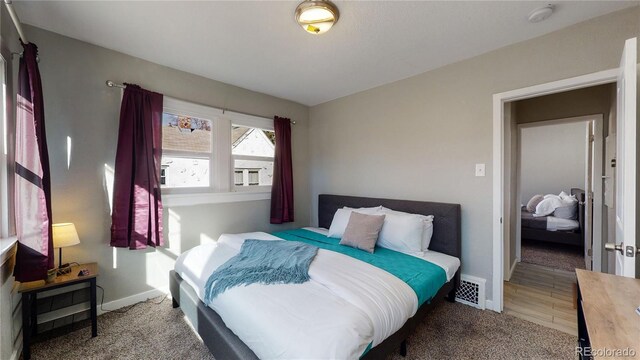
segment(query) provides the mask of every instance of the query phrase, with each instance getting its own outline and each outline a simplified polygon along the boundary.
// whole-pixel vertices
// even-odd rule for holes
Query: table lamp
[[[73,223],[60,223],[56,224],[53,224],[53,240],[54,248],[59,248],[59,263],[58,272],[62,274],[69,272],[70,268],[69,263],[63,264],[62,259],[62,248],[79,244],[80,242],[76,229]]]

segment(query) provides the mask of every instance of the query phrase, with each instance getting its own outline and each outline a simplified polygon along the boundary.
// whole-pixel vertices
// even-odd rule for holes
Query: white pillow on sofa
[[[370,215],[380,214],[380,207],[366,208],[361,208],[357,209],[346,207],[337,210],[334,216],[328,232],[328,237],[342,238],[342,237],[347,226],[352,212],[355,211],[359,213]]]
[[[380,244],[380,240],[382,240],[382,231],[379,241],[380,246],[386,247],[394,250],[412,254],[419,252],[427,251],[433,234],[433,215],[428,215],[414,214],[397,211],[383,207],[381,207],[382,214],[391,215],[391,221],[388,215],[384,222],[393,221],[392,225],[385,235],[389,235],[389,238],[385,238],[383,244],[391,244],[388,246]],[[406,223],[417,227],[415,228],[408,228],[404,230],[396,230],[396,227],[400,225],[399,221],[394,216],[406,217]],[[415,236],[420,232],[418,226],[422,227],[420,238],[420,243],[419,250],[415,243],[416,241]],[[408,236],[407,240],[401,240],[403,236]],[[395,238],[390,238],[392,234]],[[395,233],[389,233],[390,230]]]

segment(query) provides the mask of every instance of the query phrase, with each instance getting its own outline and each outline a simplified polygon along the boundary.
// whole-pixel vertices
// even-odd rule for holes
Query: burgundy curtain
[[[143,89],[136,85],[126,84],[121,106],[119,132],[115,164],[114,187],[111,233],[111,247],[128,247],[132,249],[143,249],[149,246],[163,246],[162,221],[162,209],[160,188],[161,134],[161,128],[163,104],[163,95]]]
[[[36,59],[37,55],[37,45],[23,44],[23,55],[20,59],[18,81],[16,120],[15,179],[15,209],[18,244],[14,275],[17,281],[23,282],[46,279],[47,270],[54,267],[51,215],[51,192],[49,162],[44,119],[44,108],[41,79]]]
[[[290,119],[276,116],[274,120],[275,134],[276,140],[273,181],[271,199],[271,210],[270,223],[277,224],[294,221],[293,179],[292,164],[291,137],[291,130]]]

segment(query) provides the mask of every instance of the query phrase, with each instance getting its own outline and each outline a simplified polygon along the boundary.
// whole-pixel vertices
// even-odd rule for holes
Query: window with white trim
[[[274,162],[275,146],[275,134],[273,130],[269,130],[256,127],[250,127],[233,124],[232,129],[232,154],[234,170],[234,185],[236,190],[241,191],[249,187],[256,188],[269,188],[272,184]]]
[[[232,112],[227,112],[214,108],[165,97],[164,103],[162,127],[163,149],[161,164],[160,182],[164,194],[223,193],[238,191],[248,191],[269,192],[272,183],[275,142],[272,119],[258,117]]]
[[[12,132],[9,128],[8,108],[7,107],[8,102],[7,83],[6,63],[3,57],[0,55],[0,81],[2,84],[2,98],[0,101],[1,120],[0,125],[0,239],[8,237],[15,234],[15,230],[12,223],[13,217],[10,208],[12,204],[13,191],[10,190],[9,181],[9,165],[13,160],[13,149],[10,148],[9,134]]]

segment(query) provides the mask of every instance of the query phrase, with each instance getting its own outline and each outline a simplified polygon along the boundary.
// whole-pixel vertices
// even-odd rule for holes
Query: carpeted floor
[[[481,311],[458,303],[454,304],[442,302],[408,340],[408,354],[406,359],[573,359],[576,340],[573,336],[507,315],[488,311]],[[108,313],[99,317],[98,337],[90,338],[90,329],[84,328],[65,335],[37,343],[32,346],[32,359],[213,359],[208,350],[191,330],[180,310],[171,308],[171,301],[167,298],[159,304],[160,298],[135,305],[125,313]],[[399,354],[388,357],[394,360],[403,359]]]
[[[569,271],[575,271],[576,268],[585,269],[584,250],[575,246],[534,241],[523,239],[521,245],[521,250],[522,262],[539,265]]]

